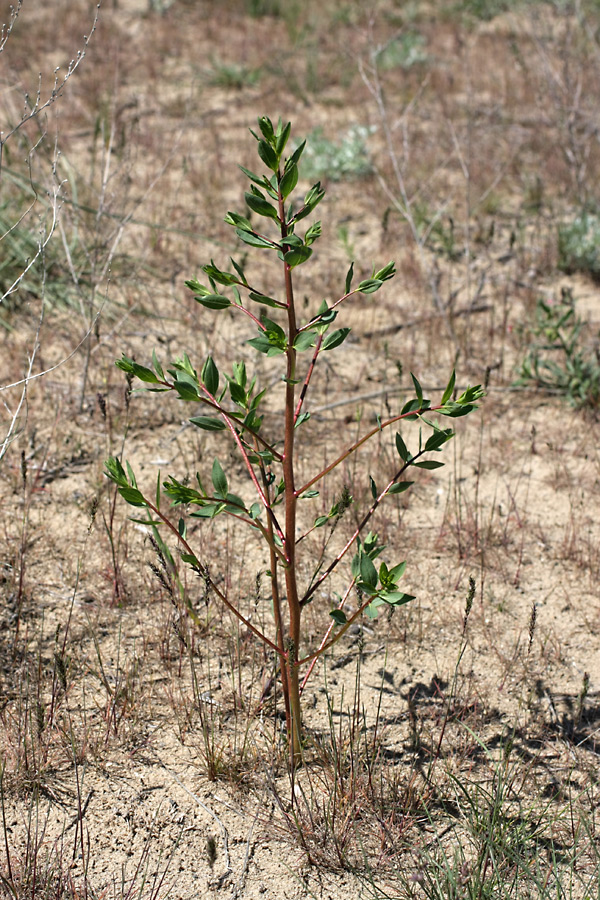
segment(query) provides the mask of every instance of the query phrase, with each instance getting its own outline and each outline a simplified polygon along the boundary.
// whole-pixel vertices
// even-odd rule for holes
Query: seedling
[[[317,181],[300,201],[293,201],[299,180],[298,167],[306,142],[285,157],[292,126],[260,117],[256,149],[269,174],[257,174],[241,167],[251,186],[245,197],[249,209],[267,223],[264,232],[239,213],[228,212],[225,219],[245,245],[270,255],[281,270],[282,293],[274,298],[249,280],[241,264],[231,259],[231,270],[220,269],[213,261],[203,267],[208,285],[195,278],[186,282],[198,303],[217,314],[227,309],[249,318],[258,334],[248,342],[258,353],[281,358],[284,422],[281,435],[265,431],[261,406],[266,392],[248,375],[243,361],[233,363],[231,374],[221,372],[210,355],[197,370],[185,352],[165,370],[154,352],[150,368],[124,355],[116,366],[148,385],[147,391],[170,392],[182,401],[203,404],[206,414],[190,417],[193,426],[211,432],[222,432],[237,449],[247,475],[242,495],[233,492],[221,461],[214,458],[208,484],[205,473],[197,473],[193,484],[185,484],[170,475],[152,496],[139,487],[131,466],[111,456],[106,463],[106,472],[126,502],[147,512],[143,521],[157,534],[167,530],[178,540],[181,559],[203,578],[215,601],[226,607],[275,654],[282,686],[292,769],[299,763],[302,751],[301,691],[316,661],[364,614],[374,619],[381,609],[392,609],[415,599],[398,587],[407,562],[389,564],[379,560],[384,548],[369,527],[378,507],[391,496],[408,491],[413,483],[404,477],[409,469],[433,470],[444,464],[433,457],[454,436],[451,429],[440,427],[430,416],[459,417],[473,411],[484,392],[476,385],[455,398],[455,376],[453,372],[439,404],[432,407],[416,377],[412,377],[415,395],[398,412],[353,440],[340,441],[343,448],[333,460],[300,484],[297,472],[297,448],[310,413],[305,408],[311,382],[321,355],[342,346],[351,329],[334,326],[344,303],[361,295],[370,297],[396,274],[392,261],[353,288],[354,264],[350,265],[340,298],[314,306],[302,320],[292,290],[295,270],[309,261],[322,226],[316,221],[300,234],[301,225],[323,199],[325,192]],[[190,544],[184,516],[176,524],[160,503],[164,494],[190,518],[208,520],[227,515],[259,536],[268,548],[270,589],[274,622],[271,636],[243,615],[239,601],[220,586]],[[422,422],[416,449],[410,450],[399,432],[394,435],[398,461],[383,486],[370,477],[371,499],[344,545],[316,564],[306,537],[316,529],[330,527],[353,501],[348,491],[304,533],[299,529],[298,505],[319,497],[318,485],[370,440],[403,421]],[[315,652],[303,653],[302,616],[308,604],[323,594],[323,585],[348,562],[344,592],[330,613],[332,621]],[[312,573],[303,580],[301,560],[312,563]],[[352,596],[356,597],[356,611],[346,613]]]

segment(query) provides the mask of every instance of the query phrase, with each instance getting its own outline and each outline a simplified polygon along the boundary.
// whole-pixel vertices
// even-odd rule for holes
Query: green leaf
[[[371,559],[367,555],[362,555],[360,562],[360,572],[361,578],[365,585],[373,589],[376,588],[378,577],[375,567]]]
[[[390,581],[395,583],[403,576],[408,562],[404,561],[402,563],[398,564],[391,569],[388,574]]]
[[[228,491],[228,482],[222,467],[217,458],[215,457],[212,468],[212,481],[217,497],[225,499]]]
[[[185,401],[195,401],[201,399],[195,377],[185,372],[178,372],[176,380],[174,383],[174,388],[178,393],[181,399]]]
[[[295,423],[295,428],[297,428],[310,418],[311,414],[308,412],[302,412],[298,417]]]
[[[271,249],[279,246],[273,242],[266,239],[257,234],[252,231],[247,231],[240,228],[236,228],[236,233],[239,238],[248,245],[260,248],[266,248]]]
[[[391,262],[374,274],[374,279],[383,282],[388,280],[394,277],[396,273],[395,263],[392,260]]]
[[[140,507],[146,507],[147,503],[142,494],[138,489],[131,487],[119,487],[118,490],[120,494],[127,503],[133,506]]]
[[[313,252],[311,248],[306,246],[299,247],[295,247],[287,251],[283,256],[284,259],[290,268],[293,268],[304,263],[309,259]]]
[[[152,370],[144,366],[138,364],[132,359],[124,355],[123,355],[122,359],[115,362],[115,365],[120,369],[128,374],[132,375],[142,381],[148,383],[158,383],[159,380]]]
[[[258,125],[264,137],[270,145],[275,141],[275,134],[272,122],[270,118],[266,116],[258,117]],[[252,131],[250,132],[256,137]]]
[[[258,519],[260,517],[262,510],[262,506],[257,502],[253,503],[248,511],[251,519],[254,520]]]
[[[236,276],[221,270],[211,261],[211,264],[208,264],[202,267],[202,270],[208,275],[210,279],[225,286],[230,286],[238,283],[239,278]]]
[[[230,396],[234,403],[245,408],[247,407],[247,394],[245,389],[239,384],[231,380],[229,382]]]
[[[259,215],[276,220],[278,220],[278,213],[275,207],[262,195],[258,192],[245,192],[245,198],[246,202],[250,209],[257,213]]]
[[[335,609],[330,611],[330,615],[334,620],[337,625],[342,626],[347,625],[347,619],[346,615],[343,610],[339,609]]]
[[[386,494],[399,494],[404,492],[410,488],[415,482],[409,481],[405,481],[403,482],[398,482],[390,486]]]
[[[375,482],[371,475],[370,477],[369,475],[370,484],[370,488],[373,499],[377,499],[378,494],[378,490]]]
[[[415,389],[416,395],[419,400],[422,404],[423,398],[423,393],[422,388],[418,380],[412,372],[411,376]]]
[[[219,384],[219,372],[211,356],[209,356],[204,364],[201,375],[201,380],[210,394],[214,396],[217,393]]]
[[[316,490],[309,489],[299,496],[299,499],[311,499],[319,496],[319,492],[320,491]]]
[[[314,346],[317,338],[317,332],[310,330],[305,330],[296,335],[294,342],[294,348],[300,352],[304,351]]]
[[[415,467],[416,467],[428,470],[433,470],[444,466],[443,462],[435,460],[428,460],[426,461],[414,463]]]
[[[157,358],[155,350],[152,350],[152,358],[154,369],[158,377],[161,381],[165,380],[164,372]]]
[[[276,308],[282,305],[277,301],[265,295],[254,292],[249,292],[249,298],[255,302],[269,307]]]
[[[403,439],[399,433],[397,433],[395,440],[397,451],[403,462],[407,463],[410,459],[410,454],[406,445]]]
[[[258,146],[258,154],[267,167],[276,173],[279,165],[279,157],[273,148],[265,141],[259,139]]]
[[[200,562],[196,556],[192,554],[182,553],[181,552],[180,557],[182,561],[190,565],[194,568],[200,570],[203,568]]]
[[[247,287],[248,283],[243,270],[241,266],[231,257],[230,258],[231,262],[237,273],[239,277],[239,280]]]
[[[425,445],[424,452],[427,452],[439,450],[442,446],[454,436],[454,432],[450,429],[446,430],[439,430],[437,429],[428,439]]]
[[[204,416],[198,416],[189,419],[190,423],[204,430],[211,431],[221,431],[226,429],[226,424],[221,420],[215,418]]]
[[[378,608],[384,605],[384,601],[380,598],[376,598],[366,607],[365,611],[366,615],[371,619],[376,619],[378,612]]]
[[[401,415],[406,415],[414,412],[415,414],[412,418],[417,418],[416,413],[422,409],[422,402],[418,398],[414,398],[405,404],[401,411]]]
[[[228,212],[225,217],[224,221],[228,224],[245,231],[251,232],[253,230],[250,221],[245,217],[233,212]],[[192,285],[190,281],[185,284],[193,290],[197,290]],[[252,174],[248,170],[242,169],[249,178]],[[258,175],[254,177],[258,179]],[[258,182],[262,184],[262,181]]]
[[[449,401],[452,396],[454,390],[455,384],[455,370],[453,370],[447,386],[445,390],[441,401],[441,405],[445,405]]]
[[[315,529],[321,527],[326,524],[329,520],[329,518],[327,515],[323,515],[315,518],[314,525]]]
[[[276,135],[276,151],[279,157],[281,157],[287,143],[291,130],[291,123],[289,122],[282,128],[278,128],[278,131]],[[281,125],[281,121],[279,124]]]
[[[209,294],[204,296],[197,295],[193,298],[202,305],[207,308],[215,310],[224,309],[231,306],[231,301],[226,297],[220,294]]]
[[[350,292],[354,271],[354,261],[352,261],[348,270],[345,281],[345,294],[348,294]]]
[[[117,484],[128,486],[127,478],[121,462],[115,457],[110,457],[105,460],[105,475],[111,480]]]
[[[298,167],[292,160],[288,160],[285,171],[280,183],[280,190],[284,201],[294,189],[296,187],[298,180]]]
[[[306,145],[306,140],[304,140],[297,148],[294,152],[289,158],[288,162],[298,165],[299,161],[304,150]]]
[[[316,221],[318,222],[313,223],[310,227],[306,232],[304,240],[307,246],[313,244],[317,239],[321,237],[322,231],[321,221]]]
[[[395,606],[403,605],[417,598],[413,595],[410,595],[406,593],[390,591],[392,592],[385,592],[383,596],[384,601],[389,604]]]
[[[322,344],[322,350],[331,350],[341,345],[347,338],[351,330],[349,327],[345,327],[336,330],[327,335]]]
[[[358,289],[361,293],[368,294],[376,292],[380,288],[383,283],[380,279],[373,278],[362,281],[358,284]]]

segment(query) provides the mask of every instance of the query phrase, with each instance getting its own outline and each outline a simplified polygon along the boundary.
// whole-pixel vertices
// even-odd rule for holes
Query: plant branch
[[[297,496],[301,495],[330,472],[338,466],[354,452],[375,435],[391,425],[406,418],[413,417],[422,413],[435,413],[444,407],[440,404],[439,406],[418,410],[412,410],[408,412],[399,414],[379,424],[349,447],[333,462],[296,491]]]

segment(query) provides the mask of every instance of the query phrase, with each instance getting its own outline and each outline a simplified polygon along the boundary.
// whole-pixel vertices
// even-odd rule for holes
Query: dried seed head
[[[469,588],[466,600],[463,622],[463,635],[465,634],[469,617],[472,609],[476,587],[476,583],[473,576],[469,576]]]
[[[537,608],[535,602],[532,605],[529,623],[529,635],[528,654],[530,653],[534,636],[536,623],[537,612]]]
[[[216,861],[217,855],[216,839],[211,835],[207,838],[206,845],[206,851],[208,863],[210,868],[212,869]]]

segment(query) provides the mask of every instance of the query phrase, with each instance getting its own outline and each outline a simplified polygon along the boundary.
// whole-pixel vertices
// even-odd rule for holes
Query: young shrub
[[[184,484],[171,475],[151,496],[139,486],[131,466],[113,457],[106,461],[106,472],[128,504],[146,510],[146,522],[156,532],[168,531],[178,540],[181,559],[202,576],[213,598],[231,611],[243,624],[277,656],[284,700],[292,768],[300,761],[302,746],[301,673],[305,683],[317,659],[331,647],[362,614],[375,618],[381,608],[397,607],[414,599],[398,586],[407,563],[388,564],[379,559],[384,549],[369,528],[373,515],[388,496],[408,491],[413,482],[404,477],[409,469],[435,469],[444,464],[432,457],[454,436],[451,429],[440,427],[430,416],[460,417],[471,412],[484,393],[479,386],[471,387],[454,399],[455,377],[453,372],[439,403],[433,407],[413,375],[415,396],[390,418],[369,429],[356,440],[349,438],[335,459],[300,485],[297,476],[297,443],[302,440],[302,425],[310,416],[303,408],[320,355],[334,350],[348,338],[349,327],[336,327],[340,308],[352,297],[375,294],[396,273],[392,261],[353,287],[354,264],[350,265],[341,295],[334,303],[321,302],[301,322],[293,291],[294,270],[309,261],[322,229],[319,221],[304,229],[304,221],[325,197],[319,182],[293,203],[298,181],[298,166],[306,142],[286,157],[291,125],[260,118],[256,137],[258,155],[268,170],[267,176],[241,168],[251,184],[244,198],[252,212],[266,221],[264,232],[254,227],[246,216],[229,211],[225,219],[245,245],[270,255],[281,270],[282,294],[275,298],[248,280],[242,266],[232,258],[230,270],[221,269],[213,262],[202,267],[208,284],[193,279],[186,282],[198,303],[217,315],[225,308],[250,318],[258,333],[248,343],[258,352],[281,360],[284,421],[281,434],[265,432],[261,406],[265,393],[247,373],[244,362],[234,362],[230,373],[221,373],[211,355],[196,369],[185,352],[165,370],[155,353],[149,368],[124,355],[116,366],[147,384],[150,391],[167,391],[183,401],[203,404],[205,414],[192,416],[189,421],[200,429],[223,433],[236,448],[248,476],[240,494],[234,493],[220,459],[215,458],[209,475],[197,473],[194,484]],[[315,564],[302,541],[307,534],[334,521],[353,500],[346,495],[302,535],[297,526],[298,502],[318,497],[317,485],[372,438],[404,420],[422,422],[417,447],[410,450],[399,432],[394,438],[398,461],[383,487],[370,478],[371,499],[352,534],[340,551]],[[222,515],[234,518],[240,528],[250,528],[265,542],[270,558],[269,578],[274,618],[273,634],[266,634],[244,616],[237,600],[219,586],[188,541],[185,518],[175,524],[161,506],[162,494],[191,518],[210,519]],[[317,651],[303,655],[303,612],[319,594],[325,582],[352,553],[345,589]],[[314,566],[305,583],[300,577],[302,556]],[[349,616],[344,610],[352,594],[357,596],[357,610]]]

